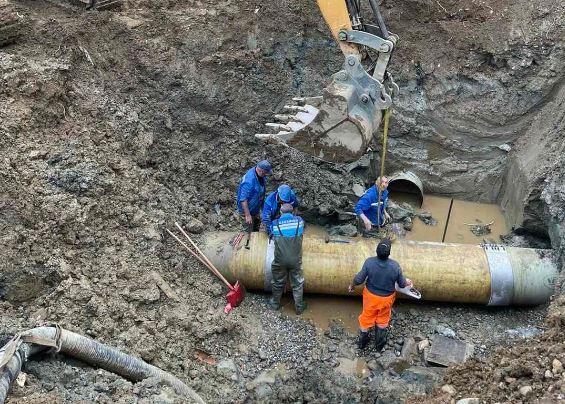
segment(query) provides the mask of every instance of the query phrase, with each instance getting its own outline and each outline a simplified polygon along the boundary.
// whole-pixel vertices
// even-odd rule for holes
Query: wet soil
[[[512,376],[522,383],[537,383],[532,397],[557,397],[560,378],[538,379],[562,342],[565,312],[557,299],[549,308],[544,336],[490,355],[514,325],[541,327],[547,308],[494,310],[473,307],[419,306],[402,313],[384,358],[369,350],[361,355],[373,372],[364,383],[337,370],[344,359],[356,362],[355,335],[333,321],[322,333],[313,324],[268,311],[264,296],[250,294],[242,306],[225,317],[222,286],[166,237],[165,228],[177,220],[184,224],[197,219],[207,231],[238,228],[233,198],[241,173],[265,156],[276,166],[269,189],[288,181],[300,195],[305,219],[324,225],[351,208],[356,199],[354,188],[364,184],[366,171],[325,164],[289,149],[258,143],[253,136],[292,95],[319,95],[329,76],[340,69],[343,58],[326,30],[313,1],[150,1],[126,2],[121,11],[90,12],[48,1],[11,1],[22,23],[19,39],[0,49],[0,320],[3,334],[55,322],[140,357],[180,377],[210,402],[368,402],[399,402],[414,394],[429,394],[439,379],[429,372],[424,381],[414,382],[421,370],[394,374],[375,362],[390,360],[406,336],[428,337],[447,327],[480,347],[476,363],[449,371],[446,377],[462,393],[476,394],[489,403],[501,397],[496,380],[481,370],[507,367],[503,359],[538,360],[535,371]],[[551,237],[552,247],[562,252],[564,244],[563,144],[563,6],[557,1],[440,1],[385,2],[383,11],[391,30],[403,38],[392,67],[403,91],[393,114],[388,171],[410,167],[426,181],[427,192],[488,202],[507,197],[512,226]],[[57,355],[28,365],[28,383],[11,391],[10,402],[185,402],[167,388],[147,382],[135,384]],[[164,296],[149,274],[156,270],[181,298],[177,303]]]

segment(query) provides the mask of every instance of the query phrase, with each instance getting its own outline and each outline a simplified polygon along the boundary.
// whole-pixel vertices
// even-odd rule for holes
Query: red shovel
[[[245,288],[237,279],[235,284],[232,286],[220,272],[202,252],[177,222],[175,222],[175,226],[177,227],[190,243],[194,249],[192,249],[185,243],[177,237],[177,236],[167,229],[167,232],[178,242],[183,246],[197,259],[216,276],[228,287],[229,291],[226,296],[227,303],[224,309],[224,313],[229,313],[233,308],[238,306],[244,300],[245,294]]]

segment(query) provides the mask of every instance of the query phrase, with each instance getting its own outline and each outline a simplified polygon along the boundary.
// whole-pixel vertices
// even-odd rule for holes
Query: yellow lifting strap
[[[387,141],[389,125],[390,116],[391,112],[391,108],[389,108],[385,110],[384,117],[383,138],[381,156],[381,164],[380,175],[381,179],[384,176],[385,162],[387,147]]]
[[[384,115],[383,138],[381,154],[381,164],[380,173],[379,177],[382,179],[384,175],[385,167],[385,163],[387,147],[387,143],[389,124],[390,116],[391,112],[391,108],[385,109]],[[381,205],[380,207],[381,199],[381,190],[382,189],[378,188],[377,213],[377,224],[380,228],[381,224],[380,222],[381,212]]]

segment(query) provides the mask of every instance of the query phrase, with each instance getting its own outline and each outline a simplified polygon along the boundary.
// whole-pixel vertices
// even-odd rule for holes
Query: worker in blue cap
[[[254,167],[250,168],[242,178],[241,178],[237,193],[237,204],[238,210],[243,219],[246,226],[251,231],[258,231],[261,223],[260,216],[260,211],[264,201],[267,184],[267,176],[272,173],[272,165],[266,160],[262,160]]]
[[[262,214],[262,220],[266,231],[269,236],[273,233],[272,224],[273,220],[279,218],[281,214],[281,206],[286,203],[292,205],[293,209],[293,214],[296,214],[299,203],[295,193],[288,184],[281,184],[276,191],[274,191],[268,195],[265,201]]]

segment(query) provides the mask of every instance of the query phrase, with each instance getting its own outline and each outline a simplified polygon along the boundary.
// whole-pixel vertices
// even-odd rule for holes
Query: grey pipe
[[[62,330],[59,339],[60,351],[75,358],[117,374],[132,381],[140,381],[147,378],[153,377],[172,387],[177,394],[189,397],[196,403],[204,404],[203,399],[193,390],[183,382],[173,375],[130,355],[121,352],[116,349],[70,331]],[[22,364],[27,358],[22,358],[21,347],[6,367],[1,375],[0,396],[0,404],[6,397],[2,395],[5,378],[9,383],[5,393],[19,372]],[[21,334],[25,336],[54,340],[58,330],[54,327],[37,327]],[[23,344],[22,346],[28,345],[25,349],[30,349],[30,355],[38,351],[28,344]]]

